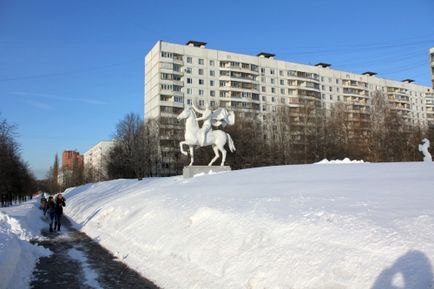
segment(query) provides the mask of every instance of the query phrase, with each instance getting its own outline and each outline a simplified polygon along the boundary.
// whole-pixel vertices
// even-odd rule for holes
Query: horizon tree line
[[[353,159],[360,159],[371,162],[384,162],[417,161],[423,159],[417,147],[422,138],[434,139],[434,129],[409,124],[403,115],[391,107],[383,93],[377,92],[372,97],[369,111],[354,112],[345,102],[337,102],[326,110],[319,102],[305,101],[297,109],[284,105],[278,106],[273,113],[263,114],[251,111],[236,111],[236,123],[225,129],[233,138],[237,149],[234,153],[228,153],[226,162],[234,169],[250,168],[263,166],[312,163],[325,159],[342,159],[346,157]],[[105,159],[107,175],[105,179],[157,177],[180,174],[184,166],[188,164],[189,158],[179,152],[179,143],[183,138],[183,125],[167,118],[149,119],[145,121],[137,114],[129,113],[117,124],[114,135],[114,146]],[[195,164],[206,165],[213,156],[212,150],[208,147],[195,149]],[[86,182],[98,181],[87,171],[81,171],[75,179],[74,185]],[[162,143],[166,144],[165,148],[159,145]],[[55,174],[55,168],[50,173]]]
[[[33,193],[37,192],[37,183],[35,178],[28,165],[21,157],[20,145],[16,140],[17,135],[16,131],[17,127],[15,125],[9,124],[7,120],[2,118],[0,121],[0,206],[9,206],[32,198]]]

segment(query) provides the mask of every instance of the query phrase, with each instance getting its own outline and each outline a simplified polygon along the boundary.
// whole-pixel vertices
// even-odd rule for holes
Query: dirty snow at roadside
[[[136,180],[117,180],[76,187],[65,194],[67,201],[66,212],[74,221],[78,227],[113,252],[120,259],[163,288],[208,289],[272,288],[315,289],[385,289],[398,288],[431,289],[433,285],[434,243],[434,164],[421,163],[347,163],[343,165],[296,165],[249,169],[217,174],[199,176],[189,179],[177,177]]]
[[[0,208],[0,289],[6,288],[10,289],[19,288],[28,288],[33,269],[37,261],[40,257],[49,255],[50,251],[42,247],[30,244],[29,240],[40,237],[40,230],[47,224],[41,219],[42,211],[38,209],[38,198],[20,205],[4,208]]]

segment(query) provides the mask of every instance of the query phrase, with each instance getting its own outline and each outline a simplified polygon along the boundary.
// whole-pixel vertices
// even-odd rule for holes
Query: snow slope
[[[32,272],[37,261],[42,256],[48,256],[50,251],[40,246],[30,244],[29,240],[40,237],[40,229],[47,225],[41,218],[42,213],[38,208],[38,199],[34,199],[22,205],[4,208],[0,208],[0,289],[6,288],[11,289],[18,288],[16,289],[28,288]]]
[[[71,189],[65,193],[67,201],[66,213],[76,222],[76,226],[94,238],[128,264],[163,288],[213,289],[230,288],[355,289],[390,289],[394,288],[433,289],[434,235],[434,164],[416,163],[347,163],[331,165],[296,165],[261,168],[198,176],[190,179],[179,177],[138,180],[118,180],[87,185]]]

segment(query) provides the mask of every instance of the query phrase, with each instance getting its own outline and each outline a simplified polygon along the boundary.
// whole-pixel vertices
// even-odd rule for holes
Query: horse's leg
[[[214,151],[215,155],[215,156],[208,165],[209,166],[210,166],[219,158],[219,154],[218,149],[216,145],[213,145],[212,147]]]
[[[193,164],[194,160],[194,148],[193,146],[189,146],[190,155],[191,159],[191,161],[189,165],[190,166]]]
[[[182,154],[187,155],[189,154],[187,152],[183,150],[183,146],[186,142],[187,141],[182,141],[178,144],[180,145],[180,150]]]
[[[222,153],[222,159],[221,166],[224,166],[225,161],[227,152],[222,145],[219,149]]]

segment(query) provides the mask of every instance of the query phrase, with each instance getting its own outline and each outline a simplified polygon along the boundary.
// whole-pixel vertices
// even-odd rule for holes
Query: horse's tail
[[[231,137],[228,133],[226,133],[228,141],[229,148],[231,152],[234,152],[236,149],[234,145],[234,143]]]

